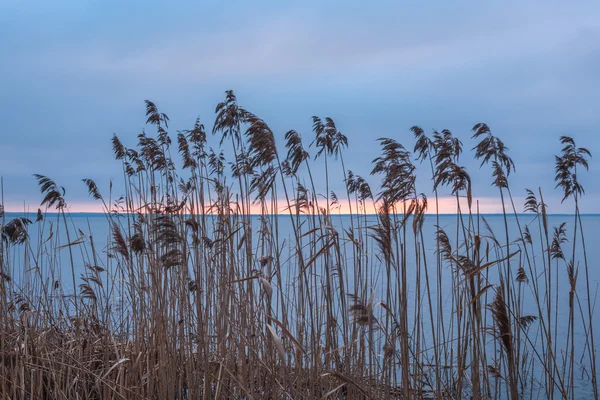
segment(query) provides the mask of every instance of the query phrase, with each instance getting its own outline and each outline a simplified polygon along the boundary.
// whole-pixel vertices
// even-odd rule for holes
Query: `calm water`
[[[109,224],[103,214],[72,214],[68,222],[72,226],[71,241],[77,239],[77,234],[92,235],[96,249],[106,259],[107,248],[110,238]],[[600,259],[600,247],[597,239],[600,235],[600,215],[584,215],[582,221],[587,247],[592,297],[596,295],[600,280],[600,269],[597,264]],[[559,278],[558,297],[558,338],[567,338],[569,286],[566,266],[561,262],[557,270],[551,271],[553,275],[557,273]],[[424,244],[432,276],[435,269],[435,246],[436,216],[427,215],[424,225]],[[487,227],[482,218],[475,222],[479,227],[482,236],[494,234],[503,245],[505,243],[504,220],[501,215],[486,215]],[[535,248],[535,261],[538,265],[538,279],[543,282],[544,276],[541,257],[538,221],[531,215],[519,215],[521,226],[529,225]],[[452,288],[451,270],[446,266],[443,273],[442,286],[431,285],[433,298],[442,295],[446,318],[450,315]],[[385,276],[383,268],[372,267],[371,289],[375,294],[375,301],[385,300],[384,282]],[[576,255],[576,264],[580,269],[577,287],[581,304],[586,304],[585,279],[582,248],[578,245]],[[44,233],[40,234],[37,225],[33,225],[29,235],[47,240],[50,231],[56,231],[57,215],[48,214],[44,222]],[[553,215],[549,217],[550,227],[558,226],[566,221],[567,239],[572,240],[574,217],[570,215]],[[417,286],[414,279],[415,269],[414,254],[409,256],[407,273],[409,282],[409,304],[414,304],[414,297]],[[456,215],[442,215],[439,220],[439,225],[444,228],[453,244],[456,232]],[[296,269],[293,257],[281,268],[288,287],[276,288],[282,290],[292,290]],[[278,221],[280,240],[293,241],[293,234],[291,224],[288,216],[280,216]],[[341,235],[350,225],[350,216],[333,216],[333,225]],[[531,293],[526,289],[524,293],[525,298],[524,315],[537,315],[537,309],[532,301]],[[581,380],[577,389],[578,398],[588,398],[592,392],[588,380]],[[25,280],[23,272],[32,266],[30,264],[14,265],[13,277],[17,282]],[[76,263],[76,276],[80,276],[84,271],[84,264],[80,261],[83,249],[73,246]],[[520,238],[519,229],[513,217],[509,219],[509,231],[510,241]],[[65,289],[72,287],[70,268],[62,274]],[[22,261],[25,250],[21,245],[12,248],[13,256]],[[65,248],[52,257],[58,257],[59,262],[68,263],[68,252]],[[415,310],[413,305],[409,311],[410,322],[415,312],[427,312],[424,321],[430,321],[429,310]],[[491,283],[498,283],[496,268],[489,268],[489,279]],[[579,327],[575,334],[578,345],[583,345],[584,332]],[[348,278],[346,282],[349,292],[353,292],[352,271],[347,271]],[[564,253],[568,259],[571,254],[571,242],[563,244]],[[253,217],[253,231],[257,232],[260,227],[259,217]],[[511,263],[524,263],[522,253],[512,258]],[[593,323],[595,332],[600,332],[598,318],[594,317]],[[6,213],[6,221],[24,214]],[[375,224],[376,216],[368,216],[366,225]],[[406,245],[408,249],[413,249],[414,244],[410,235]],[[68,244],[66,238],[61,235],[58,239],[61,245]],[[376,254],[378,250],[373,242],[369,248]],[[352,248],[347,245],[345,249],[347,255],[352,253]],[[534,398],[540,397],[539,393],[531,393]],[[437,312],[434,311],[434,320],[438,318]],[[515,251],[517,247],[513,246],[510,251]],[[424,293],[424,284],[420,289]],[[35,214],[28,218],[35,219]],[[288,250],[286,254],[294,254]],[[315,272],[322,274],[322,270]]]

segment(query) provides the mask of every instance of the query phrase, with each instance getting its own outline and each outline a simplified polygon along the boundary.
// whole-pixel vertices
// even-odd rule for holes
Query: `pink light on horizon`
[[[473,199],[472,208],[473,213],[489,214],[502,212],[502,206],[498,199],[491,197],[481,197]],[[75,202],[73,203],[67,203],[67,210],[72,213],[103,213],[104,210],[101,202]],[[438,198],[438,206],[440,214],[455,214],[457,209],[456,204],[456,198],[447,196]],[[40,207],[44,212],[44,208],[34,204],[24,204],[18,205],[14,203],[9,203],[5,205],[5,212],[24,213],[22,212],[35,213]],[[347,199],[339,199],[338,204],[329,207],[331,215],[342,214],[350,214],[350,209]],[[357,209],[357,203],[352,200],[352,213],[363,213],[372,214],[376,212],[373,201],[367,201]],[[279,200],[277,206],[277,213],[283,215],[289,214],[285,200]],[[435,214],[436,210],[436,203],[435,198],[428,198],[428,205],[427,214]],[[250,211],[251,214],[261,214],[261,208],[260,204],[252,204]],[[468,212],[468,207],[466,198],[460,198],[460,206],[462,212]],[[325,201],[319,202],[319,208],[315,208],[315,211],[325,207]],[[55,212],[55,209],[48,209],[47,212]]]

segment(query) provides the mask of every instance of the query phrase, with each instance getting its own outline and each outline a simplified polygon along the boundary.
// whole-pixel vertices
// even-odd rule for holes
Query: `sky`
[[[373,1],[245,1],[209,2],[0,0],[0,119],[0,173],[6,210],[36,209],[42,199],[32,173],[47,175],[65,188],[73,212],[97,210],[80,179],[93,178],[104,193],[113,178],[118,192],[121,164],[114,160],[110,140],[114,132],[131,148],[145,125],[144,99],[153,100],[171,119],[170,132],[191,128],[197,116],[211,130],[215,105],[224,99],[225,90],[234,89],[240,104],[265,119],[282,145],[284,133],[293,128],[301,133],[306,144],[312,142],[311,115],[332,117],[350,142],[345,154],[348,169],[367,177],[380,150],[375,139],[390,136],[411,149],[415,143],[408,128],[417,124],[427,131],[449,129],[464,142],[463,162],[472,176],[475,194],[490,212],[499,211],[497,189],[491,186],[490,168],[472,159],[471,127],[483,121],[504,141],[517,168],[510,178],[514,195],[521,202],[527,188],[543,188],[551,213],[570,213],[573,208],[570,202],[561,203],[562,194],[554,190],[554,157],[560,150],[559,136],[568,134],[595,156],[600,154],[600,101],[600,1]],[[593,157],[589,172],[579,176],[587,192],[580,209],[586,213],[600,213],[600,186],[597,179],[600,167]],[[419,191],[432,192],[427,168],[419,168]],[[343,179],[334,179],[332,190],[343,194]],[[341,176],[339,163],[333,163],[333,175]],[[218,138],[210,138],[210,145],[218,148]],[[317,185],[321,187],[324,179],[319,173]]]

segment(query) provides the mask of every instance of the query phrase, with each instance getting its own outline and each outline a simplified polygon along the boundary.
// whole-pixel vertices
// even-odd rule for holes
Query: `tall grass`
[[[583,190],[577,175],[588,166],[590,152],[565,136],[560,139],[564,147],[555,160],[557,188],[574,207],[573,228],[569,233],[565,224],[551,228],[541,189],[527,191],[524,216],[513,198],[509,177],[515,167],[503,142],[483,123],[473,127],[474,157],[491,166],[491,179],[502,205],[502,232],[496,236],[474,197],[470,175],[462,165],[463,143],[447,129],[427,136],[421,127],[413,127],[414,153],[392,138],[380,138],[381,153],[373,162],[373,189],[365,178],[346,168],[343,151],[349,142],[330,118],[313,117],[313,139],[306,148],[298,131],[282,134],[285,151],[266,122],[241,106],[231,91],[217,107],[213,132],[220,140],[220,150],[210,149],[205,127],[198,119],[191,130],[177,132],[175,146],[168,131],[169,118],[152,102],[146,101],[147,122],[157,135],[140,134],[134,147],[126,147],[116,135],[112,140],[115,158],[122,166],[124,194],[102,193],[91,178],[82,179],[92,197],[103,207],[109,238],[98,238],[92,229],[75,225],[64,189],[46,176],[36,175],[43,198],[35,220],[27,215],[10,219],[2,212],[0,251],[0,391],[5,398],[23,399],[44,398],[158,398],[162,399],[225,398],[571,398],[587,395],[598,398],[593,315],[595,302],[579,205]],[[456,202],[455,221],[442,227],[439,206],[440,191],[450,191]],[[422,162],[431,173],[432,186],[417,189],[416,172]],[[332,179],[344,182],[343,200],[329,188]],[[313,178],[316,170],[325,175],[324,189]],[[432,206],[423,192],[433,192],[436,200]],[[341,202],[348,206],[349,215],[341,215]]]

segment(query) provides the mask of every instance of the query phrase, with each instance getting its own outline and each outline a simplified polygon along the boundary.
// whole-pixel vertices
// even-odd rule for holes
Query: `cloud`
[[[69,189],[74,201],[88,198],[78,179],[85,176],[106,181],[120,173],[110,154],[109,137],[114,131],[132,144],[143,123],[142,99],[154,99],[172,118],[174,131],[200,114],[209,127],[215,105],[225,89],[234,88],[242,103],[263,117],[279,135],[292,127],[310,138],[310,115],[332,116],[352,143],[345,154],[355,172],[367,175],[379,150],[375,137],[395,137],[411,148],[410,126],[418,124],[427,130],[449,128],[465,142],[465,151],[471,147],[469,129],[475,122],[486,121],[508,146],[517,166],[513,188],[521,194],[525,184],[553,188],[553,155],[560,150],[558,135],[569,134],[595,154],[600,150],[600,137],[593,133],[599,122],[595,102],[600,83],[596,67],[600,66],[600,30],[599,5],[591,2],[577,7],[557,2],[511,2],[477,4],[459,1],[450,3],[432,3],[431,9],[405,1],[401,6],[391,2],[377,7],[350,1],[346,5],[302,2],[293,7],[252,5],[251,15],[232,4],[217,14],[187,12],[130,5],[135,17],[125,17],[117,6],[54,12],[42,9],[17,15],[0,15],[0,32],[10,39],[0,43],[8,61],[0,64],[3,87],[0,100],[7,136],[0,145],[4,158],[0,165],[8,188],[30,188],[27,196],[34,199],[38,189],[29,177],[32,172],[47,173]],[[464,158],[480,196],[494,196],[497,192],[489,184],[489,167],[479,172],[469,153]],[[589,194],[600,192],[600,186],[585,183]],[[589,179],[600,171],[593,163]],[[422,189],[431,187],[425,173]],[[343,193],[343,186],[331,188]]]
[[[205,32],[189,30],[148,34],[148,38],[135,46],[128,46],[126,39],[120,44],[110,41],[93,40],[65,47],[59,45],[36,53],[39,63],[53,69],[98,77],[140,80],[154,79],[181,82],[209,82],[215,79],[269,79],[287,77],[312,77],[320,75],[343,77],[362,74],[402,76],[408,73],[417,75],[446,74],[450,70],[467,69],[516,63],[521,65],[525,59],[534,59],[551,54],[557,58],[585,33],[596,35],[600,32],[600,20],[592,14],[547,15],[539,14],[483,16],[479,19],[451,21],[437,18],[422,25],[417,21],[405,21],[392,26],[375,26],[358,21],[322,20],[301,15],[297,16],[281,15],[274,20],[264,21],[253,21],[232,29]],[[24,53],[25,60],[16,63],[23,63],[33,55]]]

